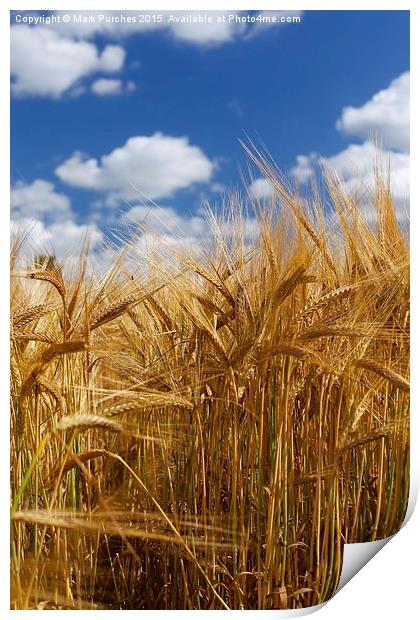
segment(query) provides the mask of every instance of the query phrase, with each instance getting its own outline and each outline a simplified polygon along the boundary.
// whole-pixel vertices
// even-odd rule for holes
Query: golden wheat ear
[[[99,428],[115,432],[122,432],[125,428],[117,422],[106,417],[90,414],[75,414],[77,415],[67,416],[60,419],[56,426],[56,430],[86,430],[95,428]]]
[[[12,323],[15,329],[21,329],[30,323],[39,319],[56,310],[56,306],[40,303],[42,304],[37,304],[18,311],[12,314]]]
[[[352,362],[353,366],[374,372],[376,374],[384,378],[396,387],[406,392],[410,392],[410,385],[409,381],[393,370],[372,359],[362,358]]]

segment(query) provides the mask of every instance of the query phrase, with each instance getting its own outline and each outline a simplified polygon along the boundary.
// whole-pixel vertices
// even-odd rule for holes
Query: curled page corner
[[[335,595],[364,567],[395,535],[395,533],[387,538],[375,541],[359,543],[344,544],[342,570],[340,580]]]
[[[404,527],[412,515],[418,498],[419,480],[414,470],[415,468],[411,467],[410,476],[410,489],[406,513],[400,529],[389,537],[374,541],[358,543],[344,544],[341,577],[334,596],[381,550],[394,536],[398,535],[399,531]]]

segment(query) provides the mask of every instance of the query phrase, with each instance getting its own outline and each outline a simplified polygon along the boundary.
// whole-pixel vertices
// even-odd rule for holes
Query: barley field
[[[377,540],[398,531],[404,518],[409,488],[409,255],[407,234],[400,226],[385,175],[376,172],[375,188],[361,196],[348,194],[333,173],[326,171],[321,190],[314,186],[309,196],[301,197],[265,157],[249,153],[276,189],[272,198],[263,202],[237,192],[227,196],[221,212],[208,214],[209,240],[195,253],[176,246],[141,255],[131,234],[106,272],[92,268],[87,243],[75,268],[51,257],[25,257],[23,234],[13,240],[11,258],[11,609],[281,609],[312,606],[331,598],[340,578],[344,543]],[[255,225],[253,235],[246,230],[245,203]]]

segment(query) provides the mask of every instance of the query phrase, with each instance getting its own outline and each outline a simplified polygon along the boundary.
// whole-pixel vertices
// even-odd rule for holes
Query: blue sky
[[[408,113],[409,13],[405,11],[294,11],[301,23],[249,24],[162,26],[146,29],[144,25],[96,24],[85,27],[75,24],[24,24],[33,13],[15,12],[12,16],[12,96],[11,123],[12,219],[27,226],[31,219],[41,240],[53,237],[60,253],[79,239],[87,222],[93,223],[98,243],[104,230],[120,223],[123,211],[131,222],[144,215],[148,196],[156,201],[178,229],[185,226],[190,237],[203,225],[199,220],[202,200],[218,203],[221,188],[241,185],[239,168],[246,169],[247,161],[238,140],[247,136],[264,141],[279,167],[291,173],[298,183],[307,183],[321,155],[335,165],[349,183],[354,181],[354,169],[350,174],[349,156],[360,162],[371,155],[368,134],[378,132],[395,160],[397,198],[408,192]],[[263,198],[271,192],[266,182],[254,185],[255,195]],[[130,181],[146,194],[141,196],[128,186]],[[367,178],[366,163],[356,178]],[[277,11],[274,19],[288,13]]]

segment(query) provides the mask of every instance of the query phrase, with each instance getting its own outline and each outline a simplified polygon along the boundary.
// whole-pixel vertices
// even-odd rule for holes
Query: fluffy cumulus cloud
[[[83,239],[88,234],[91,241],[91,247],[95,248],[103,238],[101,231],[95,226],[89,226],[85,224],[78,224],[71,206],[69,198],[65,195],[56,191],[53,184],[42,179],[37,179],[30,184],[18,182],[11,188],[11,218],[12,232],[17,233],[21,232],[29,233],[26,242],[28,251],[53,253],[59,257],[77,252]]]
[[[410,169],[410,158],[408,154],[390,151],[386,153],[370,142],[366,142],[360,145],[351,145],[341,152],[323,160],[329,169],[338,172],[344,183],[346,190],[350,193],[363,194],[373,188],[375,183],[374,169],[376,165],[386,176],[389,165],[391,172],[391,186],[393,197],[398,206],[404,207],[404,203],[408,203],[409,195]]]
[[[57,222],[47,225],[44,221],[31,218],[23,218],[16,220],[12,219],[11,224],[12,234],[28,233],[25,243],[27,254],[33,253],[37,254],[42,253],[53,255],[59,258],[66,257],[76,256],[80,249],[85,238],[88,237],[90,241],[90,248],[95,249],[99,245],[103,238],[102,232],[95,226],[83,224],[78,224],[72,219]]]
[[[102,78],[96,80],[87,88],[79,82],[96,73],[107,73],[120,71],[124,65],[125,51],[121,45],[108,45],[102,52],[98,48],[95,37],[104,36],[119,43],[125,37],[159,31],[167,34],[177,41],[192,45],[212,47],[255,36],[269,28],[277,28],[301,18],[302,11],[261,11],[253,16],[255,21],[248,20],[249,11],[174,11],[144,12],[145,18],[141,22],[136,12],[104,11],[55,11],[57,16],[74,16],[69,22],[60,21],[51,23],[43,21],[46,16],[40,12],[34,12],[35,26],[22,22],[13,24],[11,30],[11,57],[12,91],[15,96],[43,96],[57,98],[67,93],[77,96],[89,92],[99,95],[119,94],[133,90],[129,82],[124,89],[121,81]]]
[[[165,31],[176,40],[196,45],[209,46],[216,46],[228,43],[241,38],[246,39],[270,28],[281,27],[295,20],[302,19],[303,11],[260,11],[254,14],[255,20],[251,21],[246,18],[252,14],[248,11],[232,11],[144,11],[145,19],[140,21],[134,12],[122,12],[123,16],[137,18],[133,20],[121,20],[121,11],[106,11],[96,12],[102,16],[93,22],[87,20],[94,12],[90,11],[77,11],[77,15],[84,15],[87,19],[81,23],[74,22],[53,24],[54,28],[59,32],[79,38],[89,39],[100,33],[112,37],[121,37],[157,31]],[[69,15],[69,11],[57,11],[56,14],[65,13]],[[156,19],[158,15],[162,16],[162,20]]]
[[[314,153],[296,156],[296,165],[289,171],[298,183],[305,183],[314,175],[318,167],[322,164],[339,175],[348,191],[364,195],[373,188],[375,182],[374,171],[375,165],[386,174],[389,166],[391,173],[391,189],[401,220],[406,218],[408,211],[410,179],[409,132],[409,71],[392,81],[389,87],[374,95],[370,100],[360,107],[345,107],[336,125],[338,129],[344,133],[355,135],[363,139],[373,136],[378,137],[378,145],[368,140],[360,144],[351,144],[342,151],[329,157],[323,158]]]
[[[136,205],[126,212],[124,216],[125,220],[130,224],[139,225],[144,231],[178,235],[184,235],[196,237],[205,233],[206,229],[206,224],[203,216],[188,216],[182,215],[171,207],[163,206]]]
[[[305,183],[312,177],[313,173],[313,167],[317,164],[318,160],[318,155],[312,152],[308,155],[298,155],[296,158],[296,165],[291,169],[291,173],[297,182],[301,184]]]
[[[20,24],[11,27],[11,61],[12,89],[13,94],[20,96],[26,95],[59,97],[83,78],[94,73],[107,73],[119,71],[124,64],[125,52],[120,45],[108,45],[100,52],[94,43],[82,40],[76,40],[61,35],[52,29],[40,27],[30,27],[26,25]]]
[[[70,185],[83,188],[107,192],[110,198],[123,199],[142,198],[159,199],[171,196],[178,190],[186,188],[195,183],[209,182],[215,167],[199,147],[191,145],[187,137],[171,137],[158,132],[150,136],[137,136],[129,138],[125,144],[99,159],[86,157],[78,152],[57,167],[56,173],[61,180]]]
[[[211,247],[212,239],[219,237],[226,239],[233,238],[242,229],[245,241],[249,242],[256,237],[259,231],[259,227],[255,218],[246,215],[240,220],[220,222],[213,212],[204,213],[201,209],[197,214],[190,215],[180,213],[171,207],[141,204],[133,207],[124,214],[124,222],[138,231],[137,241],[132,243],[134,255],[143,259],[151,254],[164,260],[173,262],[176,252],[199,255]]]
[[[243,34],[246,28],[245,24],[226,21],[222,22],[218,22],[214,20],[213,22],[207,22],[192,24],[185,22],[178,22],[172,23],[169,27],[169,31],[174,38],[178,40],[198,45],[218,45],[230,42]],[[227,17],[227,10],[220,15],[224,13]]]
[[[250,185],[248,189],[251,197],[258,200],[262,200],[270,198],[274,192],[273,184],[269,179],[265,178],[258,178],[253,181]]]
[[[389,87],[377,93],[370,100],[360,107],[345,107],[337,123],[337,128],[344,133],[357,136],[365,139],[376,133],[385,147],[404,152],[409,152],[410,138],[410,108],[409,104],[410,92],[410,72],[406,72],[390,83]]]
[[[37,179],[30,184],[19,181],[13,187],[11,193],[11,202],[12,216],[15,218],[48,218],[60,219],[67,218],[70,212],[70,200],[66,195],[56,192],[53,184],[42,179]]]
[[[165,206],[139,204],[128,210],[124,215],[123,220],[124,224],[131,226],[139,233],[134,249],[136,254],[144,258],[151,252],[162,257],[170,257],[170,252],[176,250],[197,253],[203,245],[208,234],[208,225],[202,215],[193,215],[181,214],[171,207]]]
[[[214,20],[210,23],[205,23],[192,24],[188,22],[172,22],[169,27],[172,36],[178,40],[199,45],[215,46],[231,42],[240,39],[246,40],[264,33],[269,29],[279,28],[293,22],[297,23],[302,19],[303,11],[274,11],[264,10],[256,13],[253,20],[247,20],[251,16],[249,11],[214,11]],[[221,20],[217,21],[217,16],[221,16]]]

